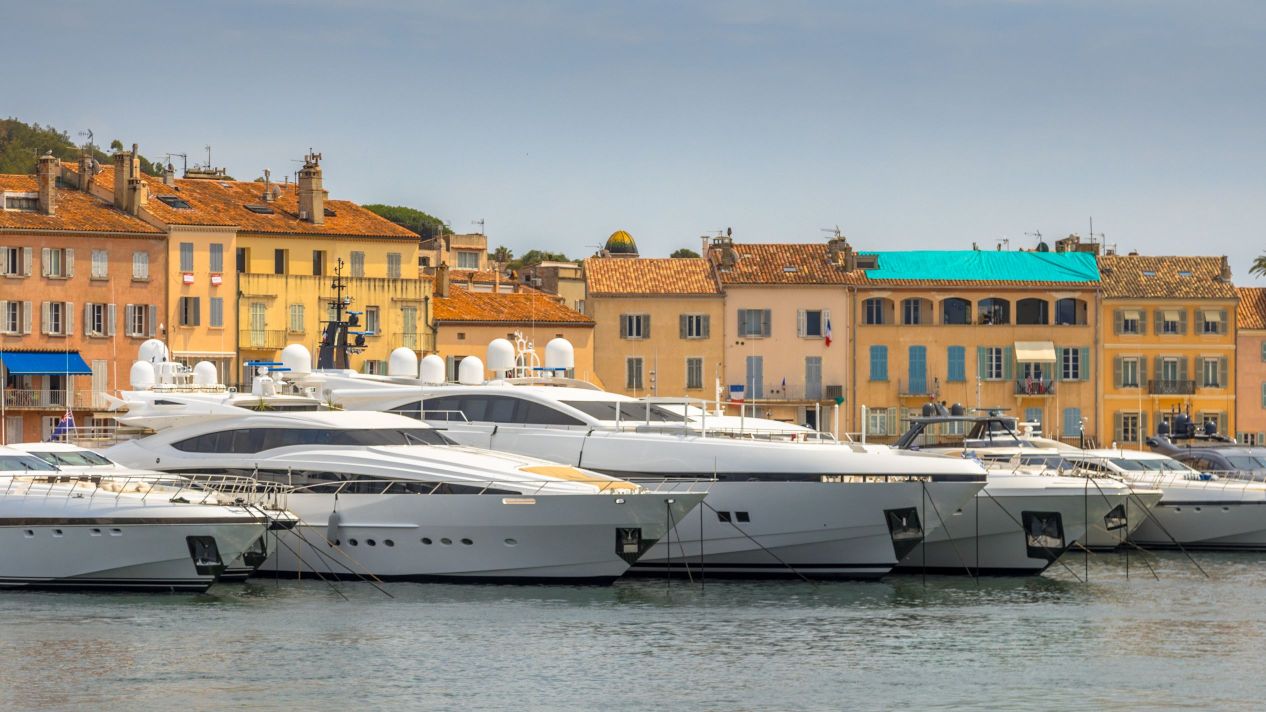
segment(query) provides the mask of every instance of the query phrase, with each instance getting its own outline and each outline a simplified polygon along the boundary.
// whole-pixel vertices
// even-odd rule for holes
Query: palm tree
[[[503,245],[496,248],[491,255],[493,261],[499,265],[499,270],[504,270],[509,262],[513,259],[513,254],[512,250]]]
[[[1266,253],[1255,258],[1249,270],[1249,273],[1256,276],[1266,276]]]

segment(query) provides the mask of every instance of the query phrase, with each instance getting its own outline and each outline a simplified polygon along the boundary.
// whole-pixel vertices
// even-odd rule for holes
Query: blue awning
[[[76,350],[68,352],[0,352],[0,361],[10,375],[90,375],[92,370]]]

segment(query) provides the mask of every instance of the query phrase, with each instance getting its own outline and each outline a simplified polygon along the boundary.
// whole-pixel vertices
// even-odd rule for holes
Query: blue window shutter
[[[978,378],[982,380],[986,378],[987,374],[987,348],[982,346],[977,348]]]
[[[1079,380],[1087,382],[1090,378],[1090,349],[1086,347],[1080,348],[1079,363]]]
[[[1003,350],[1003,380],[1012,380],[1014,371],[1013,372],[1014,352],[1013,347],[1005,347]]]
[[[965,348],[961,346],[949,346],[947,353],[947,360],[948,364],[947,373],[947,381],[954,382],[960,382],[965,381]]]

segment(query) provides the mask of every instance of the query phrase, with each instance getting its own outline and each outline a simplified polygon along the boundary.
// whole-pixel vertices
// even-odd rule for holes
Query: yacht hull
[[[1219,501],[1163,501],[1151,510],[1152,517],[1145,521],[1130,536],[1131,541],[1145,548],[1178,548],[1208,550],[1266,550],[1266,502],[1226,500]]]
[[[625,573],[633,560],[668,531],[669,522],[683,518],[704,498],[697,485],[695,493],[605,495],[497,495],[341,494],[338,498],[327,494],[290,494],[286,504],[301,521],[294,529],[269,535],[269,557],[256,572],[257,576],[306,576],[347,579],[371,577],[383,580],[518,583],[575,583],[608,584]],[[619,530],[636,530],[640,545],[630,546]]]
[[[629,572],[641,575],[703,575],[707,577],[754,578],[871,579],[886,575],[899,560],[897,547],[908,548],[908,539],[896,544],[886,512],[914,511],[925,535],[939,527],[934,511],[955,511],[983,487],[983,482],[904,482],[720,481],[710,483],[706,503],[677,523],[672,532],[653,547]]]

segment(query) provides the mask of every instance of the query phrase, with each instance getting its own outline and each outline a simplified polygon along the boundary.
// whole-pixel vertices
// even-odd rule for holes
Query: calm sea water
[[[708,582],[705,586],[630,580],[609,588],[503,587],[391,584],[391,599],[365,584],[339,584],[345,600],[322,582],[262,582],[218,586],[202,596],[0,593],[0,707],[7,709],[196,709],[246,707],[281,709],[819,709],[940,708],[1051,709],[1196,707],[1230,709],[1266,706],[1266,555],[1198,555],[1208,579],[1179,554],[1153,556],[1158,581],[1133,556],[1128,579],[1120,555],[1091,556],[1088,585],[1061,567],[1039,578],[1008,580],[900,577],[877,583],[836,584]],[[1063,559],[1080,578],[1085,572],[1079,555]]]

